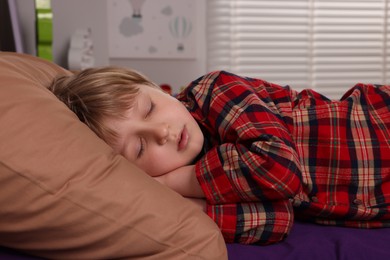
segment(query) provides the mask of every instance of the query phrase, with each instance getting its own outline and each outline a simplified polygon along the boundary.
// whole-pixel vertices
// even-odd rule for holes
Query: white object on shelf
[[[93,44],[91,34],[91,29],[89,28],[87,29],[77,29],[71,38],[69,51],[68,52],[68,68],[71,70],[82,70],[88,68],[93,67],[95,62],[93,55]]]

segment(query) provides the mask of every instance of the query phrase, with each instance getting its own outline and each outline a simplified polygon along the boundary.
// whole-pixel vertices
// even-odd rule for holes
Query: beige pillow
[[[69,72],[53,64],[31,56],[0,52],[0,245],[20,250],[35,255],[49,258],[82,259],[134,258],[155,259],[226,259],[226,247],[218,228],[205,214],[194,207],[178,195],[156,182],[120,156],[114,155],[111,149],[83,124],[77,118],[70,110],[45,88],[56,74]]]

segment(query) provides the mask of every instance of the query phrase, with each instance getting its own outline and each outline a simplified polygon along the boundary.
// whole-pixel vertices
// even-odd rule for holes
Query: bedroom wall
[[[32,55],[36,55],[35,42],[35,13],[34,0],[15,0],[15,3],[18,10],[17,14],[19,19],[20,23],[24,52]]]
[[[206,0],[197,0],[197,22],[196,27],[198,36],[196,41],[197,49],[197,54],[195,59],[133,59],[129,58],[113,59],[109,57],[108,48],[107,5],[107,0],[52,0],[53,22],[53,47],[54,61],[62,66],[67,66],[67,52],[69,45],[70,38],[76,29],[90,27],[92,30],[92,38],[94,46],[94,51],[95,65],[99,66],[110,65],[116,65],[134,68],[142,72],[159,84],[168,83],[173,87],[175,92],[182,86],[206,72],[206,34],[205,30],[206,10]],[[22,25],[24,41],[26,46],[27,53],[35,55],[35,21],[34,0],[16,0]]]

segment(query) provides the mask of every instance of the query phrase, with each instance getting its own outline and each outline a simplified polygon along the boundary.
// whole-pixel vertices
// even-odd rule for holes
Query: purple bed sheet
[[[374,229],[363,229],[316,225],[316,224],[296,222],[285,241],[273,245],[261,246],[230,244],[228,246],[229,260],[254,259],[270,259],[274,260],[281,259],[300,259],[322,259],[326,260],[333,259],[390,259],[390,228]]]
[[[315,225],[315,224],[297,222],[294,225],[289,236],[282,242],[277,244],[266,246],[260,246],[232,244],[227,245],[229,260],[271,259],[276,260],[281,259],[285,260],[294,259],[364,259],[390,259],[390,228],[376,229],[363,229],[347,228]],[[18,252],[4,248],[0,248],[0,259],[19,260],[33,260],[38,258],[22,254]]]

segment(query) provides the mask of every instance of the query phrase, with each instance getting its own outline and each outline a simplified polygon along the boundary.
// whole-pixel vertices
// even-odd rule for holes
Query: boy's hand
[[[188,166],[184,166],[179,168],[160,176],[153,178],[156,180],[170,188],[185,197],[198,198],[204,198],[204,194],[196,177],[195,170],[195,165],[190,165]]]

